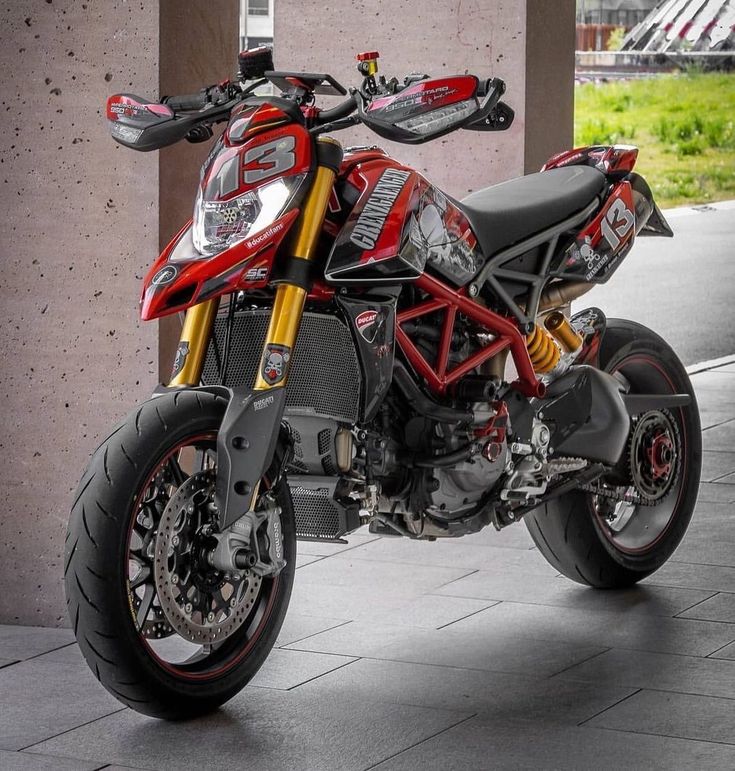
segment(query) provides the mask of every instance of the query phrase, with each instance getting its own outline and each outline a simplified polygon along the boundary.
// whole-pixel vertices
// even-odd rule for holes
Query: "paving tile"
[[[705,482],[710,482],[731,473],[735,473],[735,452],[723,452],[703,451],[703,457],[702,474],[701,479]]]
[[[714,406],[716,407],[703,407],[700,401],[699,409],[700,413],[700,422],[702,430],[710,428],[719,425],[732,419],[733,413],[733,404]]]
[[[385,660],[459,667],[489,671],[526,674],[532,671],[536,677],[548,677],[605,650],[604,646],[591,646],[531,639],[524,636],[512,636],[502,629],[483,629],[481,633],[471,633],[454,625],[438,630],[427,630],[393,626],[382,626],[360,621],[347,624],[303,640],[288,647],[295,649]]]
[[[367,528],[361,528],[360,530],[345,537],[347,544],[312,541],[298,541],[297,546],[297,555],[326,556],[331,556],[351,549],[357,546],[377,539],[378,537],[367,532]]]
[[[309,636],[345,623],[349,619],[342,619],[327,617],[306,615],[298,612],[293,602],[290,606],[276,642],[276,646],[283,646]]]
[[[289,650],[280,648],[272,650],[262,667],[251,681],[251,685],[260,687],[287,690],[320,676],[326,673],[350,663],[354,658],[337,655]]]
[[[568,643],[576,645],[621,648],[645,651],[706,656],[735,640],[735,629],[725,624],[678,618],[664,618],[643,614],[622,615],[618,612],[593,611],[504,602],[478,614],[461,620],[451,627],[457,632],[483,637],[501,632],[509,636]]]
[[[90,771],[99,767],[100,763],[93,761],[84,761],[68,758],[55,757],[24,752],[10,752],[0,750],[0,770],[5,771]],[[109,767],[105,766],[105,771],[110,771]]]
[[[680,614],[679,617],[713,621],[725,622],[735,624],[735,594],[729,593],[718,593],[709,599],[702,602]],[[735,625],[732,630],[735,632]]]
[[[735,700],[687,694],[643,690],[618,704],[590,721],[590,725],[614,730],[700,740],[735,745]]]
[[[433,595],[425,595],[408,600],[395,608],[387,609],[376,609],[361,616],[361,620],[382,625],[392,625],[432,629],[437,629],[456,622],[461,619],[491,607],[495,603],[491,601]]]
[[[653,574],[641,582],[643,585],[650,584],[666,586],[675,586],[704,589],[721,592],[735,592],[735,567],[688,563],[670,560]]]
[[[7,666],[17,663],[17,660],[13,659],[0,659],[0,669],[1,669]]]
[[[720,410],[725,411],[735,405],[735,395],[732,388],[723,389],[709,388],[695,388],[697,399],[699,408],[706,410]]]
[[[732,485],[724,484],[717,482],[711,483],[701,483],[699,487],[698,502],[724,503],[731,504],[735,499],[735,489]]]
[[[315,555],[310,555],[297,553],[296,560],[296,569],[300,568],[319,560],[324,559],[324,557]]]
[[[713,450],[732,451],[735,447],[735,419],[711,428],[703,430],[703,449],[708,450]],[[735,402],[735,394],[733,398]]]
[[[735,640],[734,642],[710,654],[709,658],[718,658],[731,660],[735,660]]]
[[[733,505],[720,505],[708,504],[711,508],[705,513],[699,505],[694,520],[691,524],[681,544],[674,553],[673,557],[676,561],[726,566],[735,566],[735,530],[726,518],[732,519],[735,512]]]
[[[563,769],[567,771],[588,771],[592,769],[645,769],[649,771],[671,771],[675,769],[735,769],[735,748],[727,745],[612,731],[585,726],[578,728],[539,725],[537,721],[531,722],[488,720],[477,717],[464,722],[443,733],[389,759],[377,766],[375,771],[411,771],[440,768],[444,771],[486,771],[490,768],[531,770],[540,769]]]
[[[730,474],[726,475],[719,478],[716,481],[717,484],[722,484],[735,485],[735,472]]]
[[[557,574],[537,549],[523,549],[494,546],[474,543],[467,536],[456,539],[439,539],[435,542],[413,541],[401,538],[387,538],[358,547],[350,552],[350,557],[354,559],[367,559],[379,562],[391,562],[429,566],[457,567],[461,566],[469,570],[504,570],[508,568],[522,569],[527,572],[548,576]]]
[[[428,593],[455,579],[466,575],[469,571],[461,567],[457,568],[421,566],[353,559],[350,551],[300,568],[295,584],[292,599],[293,608],[300,614],[338,618],[355,619],[370,613],[399,607],[409,599]]]
[[[2,719],[0,723],[0,749],[19,749],[121,709],[122,705],[101,687],[83,662],[62,665],[53,661],[45,661],[44,655],[32,660],[19,663],[0,670],[0,702],[2,706]]]
[[[299,687],[299,691],[317,694],[324,698],[348,696],[361,700],[431,707],[439,709],[470,711],[494,717],[535,719],[576,724],[591,717],[634,692],[634,689],[607,686],[591,689],[584,683],[575,683],[558,679],[542,680],[532,677],[437,666],[361,659],[352,664]]]
[[[22,660],[34,657],[75,641],[71,629],[32,627],[26,626],[0,625],[0,657],[7,659]]]
[[[278,771],[294,769],[355,771],[364,769],[456,724],[470,714],[402,705],[368,703],[353,699],[340,699],[259,688],[247,688],[216,713],[193,723],[169,723],[152,720],[129,710],[68,732],[33,747],[32,751],[90,759],[103,758],[110,763],[136,767],[200,771],[204,766],[209,771],[249,768]]]
[[[717,369],[697,373],[690,376],[690,380],[696,391],[705,391],[713,390],[718,392],[731,393],[735,399],[735,382],[732,373]]]
[[[600,591],[579,585],[563,577],[551,579],[518,571],[507,570],[501,573],[479,571],[441,587],[434,593],[452,596],[469,597],[596,610],[616,610],[628,613],[642,613],[663,616],[672,616],[713,594],[706,590],[671,587],[638,587],[617,591]]]
[[[519,523],[504,528],[498,532],[491,526],[487,527],[476,533],[462,537],[460,540],[467,544],[482,545],[504,548],[529,549],[535,548],[535,545],[525,525]]]
[[[613,649],[592,659],[570,668],[558,676],[565,679],[582,680],[599,684],[615,684],[619,686],[688,693],[735,699],[735,661],[720,659],[642,652],[635,652]]]

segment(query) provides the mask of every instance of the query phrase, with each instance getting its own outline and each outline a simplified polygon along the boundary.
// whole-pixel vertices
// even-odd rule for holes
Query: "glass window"
[[[248,0],[248,15],[253,16],[269,16],[269,0]]]

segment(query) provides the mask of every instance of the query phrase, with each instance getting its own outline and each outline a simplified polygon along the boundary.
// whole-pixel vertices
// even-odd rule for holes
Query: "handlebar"
[[[349,116],[357,107],[357,102],[355,96],[351,95],[350,97],[335,107],[329,110],[321,110],[318,115],[318,124],[326,124]]]
[[[173,112],[182,111],[201,110],[208,104],[208,97],[206,89],[194,94],[165,97],[161,102],[172,108]]]

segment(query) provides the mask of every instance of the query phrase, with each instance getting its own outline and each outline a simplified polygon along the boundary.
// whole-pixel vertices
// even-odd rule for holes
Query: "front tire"
[[[182,391],[150,399],[120,424],[95,452],[81,481],[71,513],[65,551],[65,581],[69,616],[83,655],[99,680],[116,698],[141,713],[164,719],[188,718],[210,712],[239,692],[259,669],[275,643],[288,606],[295,570],[296,545],[294,516],[288,485],[283,482],[271,491],[280,509],[286,566],[275,578],[259,578],[246,572],[241,576],[205,573],[204,561],[191,556],[203,530],[180,522],[182,540],[188,534],[190,546],[186,570],[199,570],[188,589],[196,609],[203,607],[198,622],[230,620],[226,638],[200,645],[184,638],[172,628],[156,588],[153,553],[158,522],[169,498],[188,479],[212,477],[216,460],[216,436],[228,402],[224,397],[204,392]],[[199,514],[198,525],[212,507]],[[229,614],[239,613],[235,626]]]
[[[665,341],[646,327],[630,321],[610,318],[601,346],[599,357],[600,368],[610,373],[620,373],[629,384],[631,393],[687,393],[692,397],[689,407],[673,409],[669,415],[677,441],[681,441],[681,451],[675,484],[655,506],[637,506],[619,513],[602,508],[600,497],[588,492],[574,491],[551,501],[526,515],[524,519],[535,544],[550,564],[570,579],[596,588],[620,588],[630,586],[654,572],[670,558],[684,536],[694,511],[698,492],[702,456],[700,419],[695,395],[686,371],[676,355]]]

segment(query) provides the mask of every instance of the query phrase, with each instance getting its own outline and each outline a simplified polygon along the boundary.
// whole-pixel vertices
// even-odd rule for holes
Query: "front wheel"
[[[610,319],[600,349],[600,368],[619,377],[631,393],[652,394],[688,393],[691,397],[690,406],[669,410],[655,410],[634,418],[628,446],[617,473],[626,477],[597,487],[601,494],[590,491],[574,491],[549,502],[525,516],[525,521],[535,544],[550,564],[573,581],[600,588],[617,588],[631,585],[654,572],[670,558],[686,532],[696,504],[701,467],[701,430],[696,398],[686,371],[676,355],[664,340],[647,328],[631,321]]]
[[[206,560],[216,519],[213,494],[216,465],[216,438],[227,404],[226,398],[203,392],[183,391],[153,398],[128,417],[96,451],[80,483],[70,520],[66,544],[65,579],[69,616],[83,655],[102,684],[121,701],[141,713],[171,720],[209,713],[243,688],[261,666],[275,642],[288,606],[295,569],[296,545],[294,515],[287,483],[269,488],[267,475],[260,488],[280,510],[286,566],[276,577],[262,578],[248,569],[232,574],[216,571]]]

